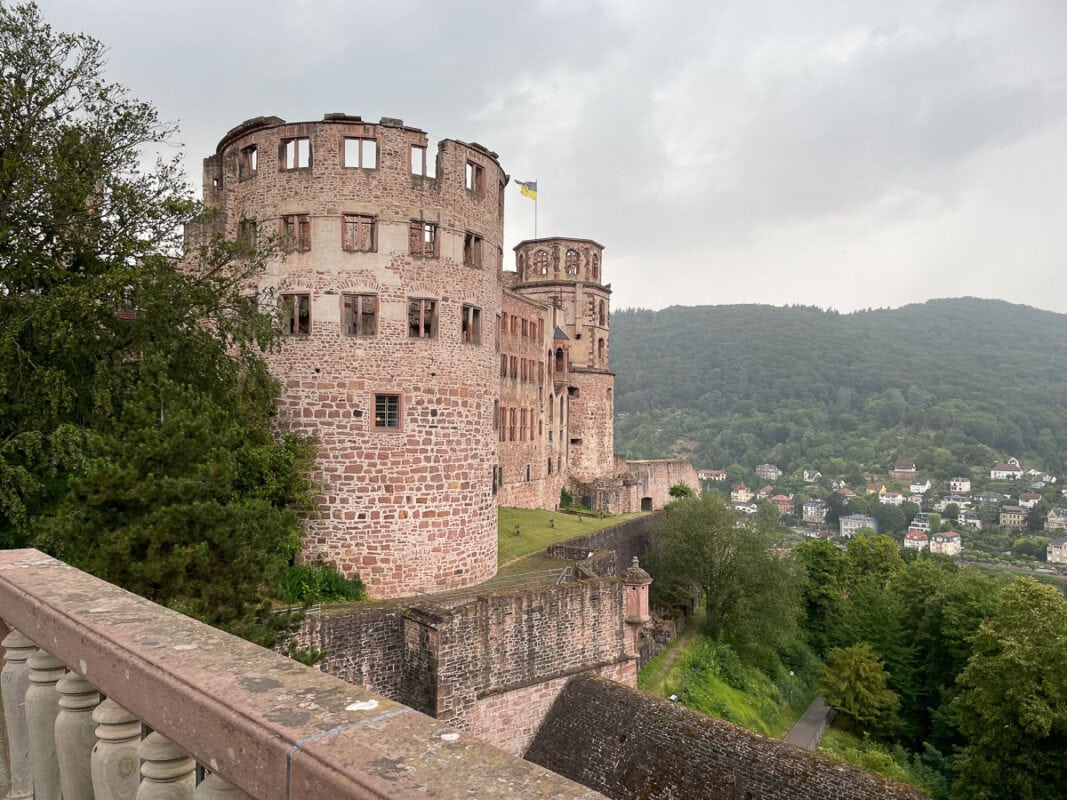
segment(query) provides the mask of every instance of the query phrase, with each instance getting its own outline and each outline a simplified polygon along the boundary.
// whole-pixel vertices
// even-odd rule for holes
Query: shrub
[[[339,572],[333,565],[320,561],[313,564],[295,565],[290,567],[283,580],[281,588],[281,596],[284,601],[293,604],[310,604],[324,602],[358,601],[366,598],[366,590],[359,577],[347,578]]]

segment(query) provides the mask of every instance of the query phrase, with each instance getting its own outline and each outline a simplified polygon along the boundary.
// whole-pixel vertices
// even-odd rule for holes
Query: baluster
[[[64,676],[57,684],[60,710],[55,723],[55,734],[60,773],[63,800],[93,800],[93,791],[91,777],[91,752],[96,742],[95,727],[91,712],[100,702],[100,696],[95,687],[84,678],[72,672]]]
[[[136,796],[136,800],[193,800],[195,784],[195,762],[179,750],[174,744],[157,732],[153,732],[142,740],[138,751],[142,760],[141,773],[143,777]]]
[[[216,774],[210,774],[197,786],[194,795],[194,800],[253,800],[250,796]]]
[[[29,680],[25,704],[35,800],[59,800],[61,796],[60,778],[55,736],[55,723],[59,708],[59,695],[55,687],[66,671],[64,664],[42,649],[28,656]]]
[[[33,783],[25,709],[25,697],[29,682],[29,669],[26,662],[30,654],[36,650],[36,645],[19,631],[12,629],[10,634],[0,643],[5,648],[4,665],[0,675],[9,747],[9,786],[6,800],[22,800],[33,796]]]
[[[92,712],[92,718],[98,725],[96,729],[97,742],[92,751],[91,760],[92,784],[96,800],[132,800],[136,797],[139,781],[139,762],[138,747],[141,730],[140,721],[111,699],[106,699]]]

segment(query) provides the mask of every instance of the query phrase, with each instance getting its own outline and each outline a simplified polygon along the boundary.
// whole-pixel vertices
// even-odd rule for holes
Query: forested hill
[[[787,472],[812,467],[832,475],[859,468],[884,469],[898,456],[916,458],[923,473],[945,478],[970,467],[987,467],[1011,454],[1021,459],[1025,468],[1035,466],[1062,474],[1067,451],[1067,316],[998,301],[963,298],[847,314],[807,307],[778,307],[755,305],[672,307],[661,311],[621,310],[611,318],[611,362],[616,374],[616,450],[634,459],[685,455],[700,469],[773,462]]]

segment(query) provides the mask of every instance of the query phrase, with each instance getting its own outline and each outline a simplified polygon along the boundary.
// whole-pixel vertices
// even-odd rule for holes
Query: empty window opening
[[[531,465],[527,464],[525,470],[525,479],[528,483],[531,479]]]
[[[577,276],[579,272],[580,256],[577,250],[573,249],[567,249],[565,257],[565,265],[567,275]]]
[[[282,169],[289,170],[307,168],[311,168],[311,152],[310,139],[306,137],[301,137],[282,140],[280,147],[279,159]]]
[[[467,161],[465,171],[465,188],[477,194],[484,194],[484,170],[482,166],[474,162]]]
[[[533,272],[538,275],[547,275],[549,264],[549,254],[547,250],[543,249],[539,249],[534,254],[532,258]]]
[[[520,409],[520,433],[519,435],[520,441],[525,441],[527,437],[527,409]]]
[[[552,476],[553,472],[553,461],[550,457],[547,460],[547,474]]]
[[[592,279],[595,281],[599,281],[600,277],[599,256],[596,254],[592,254]]]
[[[604,300],[599,300],[599,312],[598,317],[599,325],[603,327],[606,322],[606,308]]]
[[[355,336],[375,336],[377,332],[378,300],[377,296],[372,294],[343,294],[343,329],[346,335]]]
[[[471,232],[466,232],[464,242],[464,264],[468,266],[481,268],[483,264],[482,259],[482,250],[483,240],[481,236]]]
[[[578,446],[582,444],[582,439],[580,438],[571,438],[570,440],[570,444],[574,446]]]
[[[500,375],[503,379],[507,377],[508,365],[508,357],[506,354],[502,354],[500,364]]]
[[[518,357],[514,356],[511,356],[510,361],[510,372],[513,379],[518,377]]]
[[[409,338],[436,338],[437,325],[436,310],[436,301],[431,299],[410,299],[408,303],[409,333]]]
[[[249,179],[255,175],[258,168],[258,151],[256,145],[250,145],[241,149],[239,153],[238,164],[239,180],[242,181]]]
[[[351,252],[373,252],[377,251],[376,230],[376,217],[368,215],[347,214],[343,215],[343,250]]]
[[[555,355],[555,371],[558,373],[565,371],[565,356],[563,348],[557,348]]]
[[[411,173],[418,176],[432,178],[436,177],[436,162],[428,157],[427,147],[422,145],[412,145],[410,150],[411,158]]]
[[[642,497],[640,503],[641,511],[652,511],[652,497]]]
[[[256,219],[241,219],[238,224],[238,234],[237,243],[242,247],[251,249],[256,247],[258,238]]]
[[[605,339],[601,338],[598,341],[598,357],[601,362],[605,361],[606,355],[606,344]]]
[[[395,430],[400,428],[400,394],[374,394],[374,422],[373,429],[378,430]]]
[[[517,411],[514,407],[509,410],[509,441],[515,441],[517,415]]]
[[[284,331],[290,335],[309,335],[311,331],[311,315],[310,294],[305,293],[281,295],[281,313]]]
[[[409,226],[409,253],[413,256],[427,258],[433,258],[437,256],[438,225],[418,220],[412,220]]]
[[[472,305],[464,304],[462,308],[462,313],[461,334],[463,342],[471,344],[480,344],[480,317],[481,313],[480,309]]]
[[[377,143],[375,139],[356,137],[344,138],[343,149],[343,165],[347,168],[377,169]]]
[[[575,386],[568,386],[568,396],[571,398],[576,398],[580,397],[580,389]]]
[[[310,217],[306,214],[294,214],[281,217],[281,233],[283,249],[290,252],[295,251],[302,252],[311,250]]]

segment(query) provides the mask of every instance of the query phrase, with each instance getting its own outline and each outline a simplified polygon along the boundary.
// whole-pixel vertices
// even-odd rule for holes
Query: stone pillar
[[[625,622],[630,634],[631,655],[639,655],[640,647],[639,643],[641,630],[650,620],[648,600],[649,586],[652,582],[651,576],[640,567],[638,557],[634,556],[631,566],[624,571],[622,578],[625,594]]]
[[[9,746],[9,786],[5,800],[22,800],[33,796],[33,782],[29,751],[29,742],[25,710],[25,698],[29,683],[28,657],[36,650],[36,645],[19,631],[13,629],[1,644],[5,649],[3,669],[0,678],[5,714],[5,720]]]
[[[59,709],[59,695],[55,687],[66,671],[64,664],[43,650],[39,649],[28,657],[29,675],[29,687],[26,694],[26,713],[35,800],[60,800],[61,795],[60,778],[55,736],[55,723]]]
[[[140,744],[139,753],[143,762],[141,766],[142,781],[137,792],[136,800],[193,800],[195,785],[195,762],[179,750],[174,744],[157,732],[152,732]]]
[[[91,753],[96,741],[92,711],[100,702],[100,696],[95,687],[82,677],[72,672],[64,676],[57,684],[60,710],[56,720],[55,731],[56,744],[59,761],[63,800],[93,800],[93,790],[91,776]]]
[[[226,781],[216,774],[210,774],[196,788],[194,795],[194,800],[253,800],[246,793]]]
[[[135,800],[139,783],[139,759],[138,748],[141,732],[140,721],[111,699],[106,699],[92,712],[92,720],[98,724],[96,730],[97,742],[92,751],[91,758],[92,785],[96,800]]]

